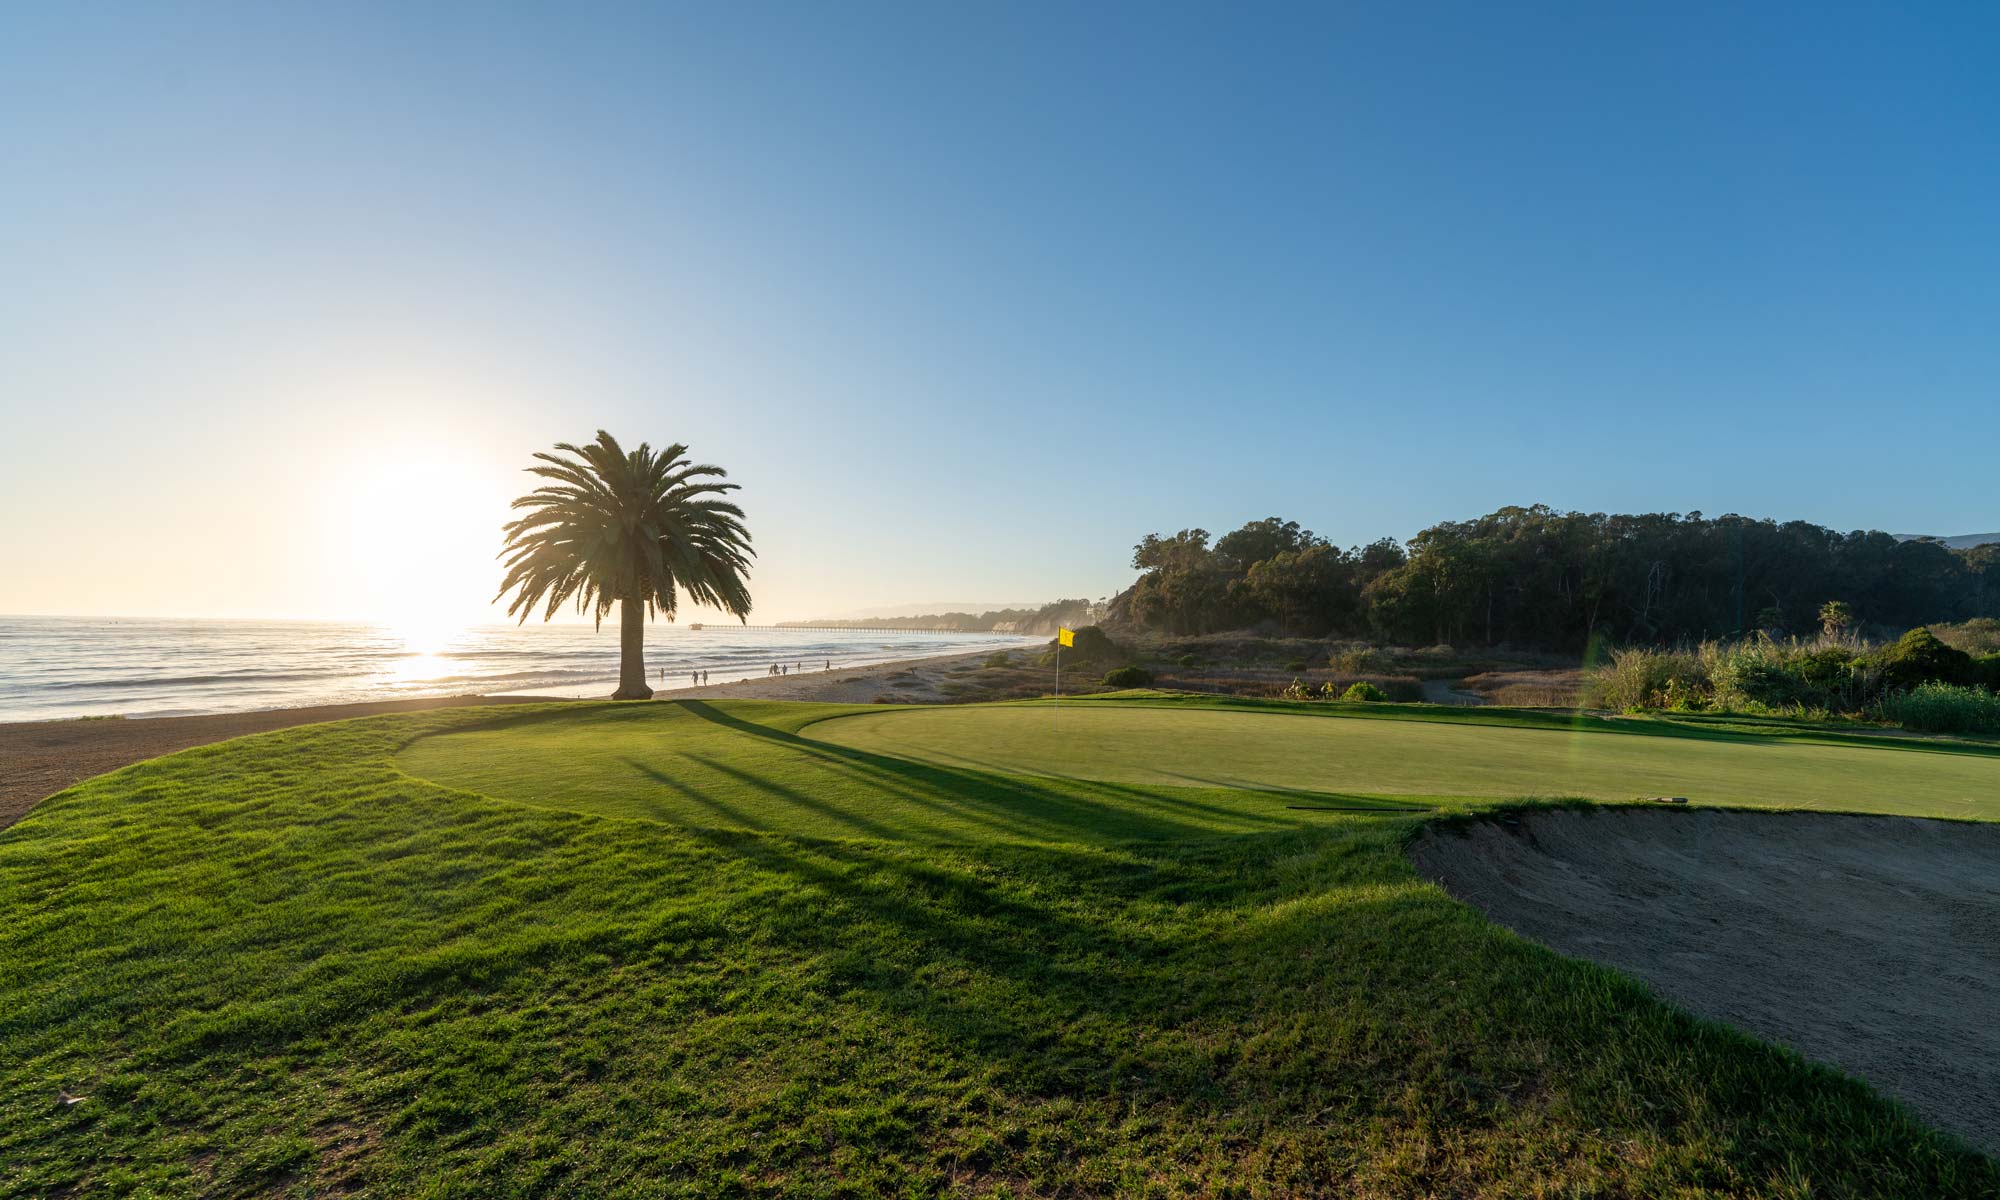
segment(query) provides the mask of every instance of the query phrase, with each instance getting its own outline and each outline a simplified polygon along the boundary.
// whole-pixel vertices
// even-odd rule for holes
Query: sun
[[[500,575],[495,557],[508,511],[504,482],[468,456],[441,445],[403,444],[359,456],[338,478],[331,506],[332,526],[326,549],[349,612],[389,627],[415,655],[435,655],[471,625],[493,618],[490,606]]]

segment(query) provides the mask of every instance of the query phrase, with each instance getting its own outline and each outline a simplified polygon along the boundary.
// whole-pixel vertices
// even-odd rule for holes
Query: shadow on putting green
[[[984,820],[1012,836],[1060,839],[1065,831],[1103,834],[1107,816],[1134,837],[1212,836],[1208,821],[1249,822],[1277,830],[1294,827],[1298,818],[1281,817],[1279,813],[1328,812],[1389,815],[1428,813],[1430,806],[1347,793],[1287,789],[1243,788],[1191,779],[1186,789],[1135,786],[1077,775],[1052,775],[1071,786],[1060,791],[1030,779],[1005,774],[1005,764],[980,762],[972,769],[891,756],[820,741],[744,719],[699,700],[681,700],[675,705],[692,715],[735,732],[775,743],[829,766],[853,770],[906,801]],[[756,778],[733,768],[722,768],[742,781],[804,806],[821,807],[794,789]],[[1247,802],[1239,806],[1194,797],[1194,792],[1227,792]],[[1025,816],[1049,828],[1031,830],[1009,816]],[[1117,803],[1116,811],[1078,796],[1079,792]],[[873,829],[860,836],[894,836]],[[854,814],[842,812],[841,818],[854,822]],[[1174,820],[1173,816],[1191,817],[1192,823]]]

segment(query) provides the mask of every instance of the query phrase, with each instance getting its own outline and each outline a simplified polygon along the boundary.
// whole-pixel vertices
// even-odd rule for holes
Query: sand
[[[1637,977],[1692,1012],[1731,1024],[1869,1081],[1928,1120],[1990,1153],[2000,1152],[2000,825],[1908,818],[1686,810],[1539,811],[1420,835],[1410,853],[1420,873],[1505,926],[1565,954],[1595,960]]]
[[[870,666],[822,670],[810,662],[804,671],[785,676],[755,678],[697,688],[673,687],[674,679],[670,675],[666,690],[656,691],[656,698],[748,698],[816,701],[834,703],[871,703],[879,700],[914,703],[933,703],[946,698],[942,685],[951,673],[982,664],[997,651],[989,649],[971,653],[902,660]]]
[[[462,706],[554,701],[554,696],[465,696],[304,707],[192,716],[0,723],[0,830],[12,825],[41,800],[84,779],[160,755],[241,736],[305,724],[396,712]],[[985,661],[994,651],[971,653],[777,677],[658,692],[663,700],[691,696],[863,702],[889,697],[901,702],[933,702],[944,697],[940,686],[951,671]]]

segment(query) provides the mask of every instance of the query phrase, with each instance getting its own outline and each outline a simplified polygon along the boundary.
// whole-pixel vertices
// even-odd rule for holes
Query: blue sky
[[[630,440],[685,441],[738,478],[761,552],[757,620],[930,600],[1022,600],[1115,591],[1141,534],[1283,514],[1350,543],[1521,502],[1601,510],[1703,510],[1945,534],[2000,529],[1993,465],[2000,376],[2000,11],[1987,6],[1419,5],[1178,8],[1131,6],[334,6],[13,7],[0,16],[0,409],[1,611],[366,616],[400,605],[397,570],[454,595],[483,586],[500,508],[530,451],[606,427]]]

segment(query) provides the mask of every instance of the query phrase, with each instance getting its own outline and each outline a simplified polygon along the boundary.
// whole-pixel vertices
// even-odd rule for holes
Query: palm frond
[[[754,553],[741,507],[721,497],[738,489],[720,466],[689,462],[686,444],[675,443],[656,453],[647,442],[628,452],[603,430],[587,444],[558,443],[552,452],[538,452],[527,472],[547,482],[511,503],[518,516],[502,525],[504,577],[495,600],[513,594],[507,611],[524,623],[538,606],[546,622],[567,601],[601,622],[617,602],[628,600],[673,619],[683,598],[746,619],[751,607],[747,576]]]

